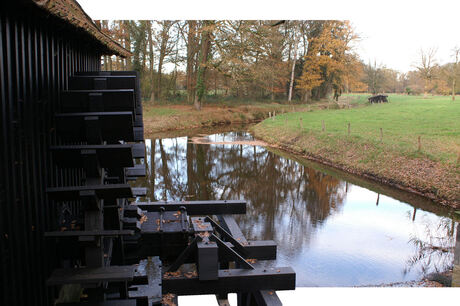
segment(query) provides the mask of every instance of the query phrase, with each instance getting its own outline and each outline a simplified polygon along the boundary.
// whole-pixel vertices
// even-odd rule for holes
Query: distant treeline
[[[452,78],[458,78],[458,64],[452,63],[439,67],[434,61],[429,63],[429,73],[425,73],[422,50],[419,69],[405,74],[374,63],[364,63],[353,50],[359,38],[349,22],[332,20],[296,21],[225,21],[221,20],[155,21],[142,20],[138,21],[96,21],[102,30],[133,53],[132,57],[125,59],[113,56],[103,58],[103,70],[136,70],[141,72],[143,97],[153,103],[160,101],[181,101],[195,104],[198,109],[206,99],[240,99],[289,101],[296,100],[305,102],[332,96],[336,99],[344,92],[368,92],[427,93],[446,94],[459,87]]]

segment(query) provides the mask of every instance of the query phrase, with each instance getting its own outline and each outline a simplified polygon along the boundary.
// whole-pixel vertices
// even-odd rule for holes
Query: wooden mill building
[[[44,238],[44,232],[56,228],[60,222],[66,224],[65,216],[76,213],[77,204],[69,202],[63,208],[48,200],[46,190],[50,186],[65,186],[78,183],[82,172],[74,169],[61,169],[56,167],[49,152],[49,147],[60,142],[56,135],[54,114],[60,111],[60,93],[68,88],[70,76],[77,72],[101,70],[101,55],[110,54],[129,57],[130,53],[101,32],[75,1],[61,0],[15,0],[2,2],[0,14],[0,131],[0,210],[0,261],[1,281],[0,305],[51,305],[52,295],[45,282],[57,263],[54,257],[58,252],[52,248],[56,245]]]
[[[220,305],[226,303],[228,293],[237,293],[238,306],[261,305],[281,305],[275,290],[291,290],[295,288],[295,272],[289,267],[276,267],[272,265],[254,264],[254,260],[268,261],[276,259],[277,246],[274,241],[251,241],[245,238],[232,215],[246,213],[246,200],[141,202],[148,186],[133,188],[129,182],[145,175],[145,152],[139,74],[134,71],[101,71],[101,55],[129,57],[130,53],[101,31],[75,0],[16,0],[2,2],[0,14],[0,255],[0,305],[58,305],[117,306],[166,305],[177,304],[178,295],[215,294]]]

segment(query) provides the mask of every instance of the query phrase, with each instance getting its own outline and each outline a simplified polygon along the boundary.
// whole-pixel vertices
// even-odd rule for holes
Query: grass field
[[[414,189],[441,202],[448,202],[454,205],[460,205],[460,160],[460,101],[451,102],[450,97],[435,96],[426,99],[418,96],[392,95],[389,98],[390,103],[376,104],[358,108],[289,113],[280,115],[273,120],[265,120],[254,128],[255,135],[270,143],[279,144],[291,150],[327,161],[352,172],[364,173],[384,181],[390,181],[407,189]],[[366,94],[354,98],[361,104],[366,102]],[[350,124],[350,133],[347,129]]]
[[[269,114],[277,114],[296,111],[301,111],[316,110],[334,105],[334,107],[341,107],[336,104],[328,101],[322,101],[311,104],[289,104],[285,103],[248,101],[245,104],[242,100],[237,103],[226,101],[211,103],[205,103],[201,111],[196,111],[192,105],[182,104],[154,104],[144,103],[144,125],[147,134],[171,130],[187,129],[212,126],[221,124],[242,123],[257,122],[269,117]],[[352,106],[358,106],[356,97],[343,98],[342,107],[346,104]]]

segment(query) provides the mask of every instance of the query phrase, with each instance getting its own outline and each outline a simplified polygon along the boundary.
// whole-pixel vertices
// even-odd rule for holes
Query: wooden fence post
[[[322,121],[322,130],[324,133],[325,129],[325,123],[323,119]]]

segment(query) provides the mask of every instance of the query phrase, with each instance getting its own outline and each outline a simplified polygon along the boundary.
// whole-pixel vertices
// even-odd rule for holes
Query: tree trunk
[[[310,94],[310,91],[305,91],[302,98],[302,102],[307,103],[308,103],[308,99]]]
[[[192,20],[188,21],[189,28],[187,38],[187,56],[186,75],[187,99],[189,103],[194,103],[195,90],[194,92],[195,86],[195,69],[194,69],[196,62],[195,63],[196,47],[196,21]]]
[[[150,74],[151,90],[150,102],[153,103],[155,102],[155,92],[154,85],[155,87],[154,78],[154,55],[153,48],[154,48],[153,44],[152,29],[152,25],[150,21],[147,21],[148,42],[149,46],[149,51],[150,71],[149,69]]]
[[[425,79],[424,82],[424,98],[427,98],[427,79]]]
[[[293,86],[294,82],[295,68],[297,57],[297,53],[298,41],[299,35],[296,33],[295,32],[296,38],[295,36],[294,49],[294,53],[292,66],[290,84],[289,89],[288,102],[290,103],[292,98]],[[295,30],[297,29],[296,27]]]
[[[129,51],[131,51],[131,43],[130,34],[128,29],[129,25],[129,21],[125,20],[122,24],[123,24],[123,28],[124,40],[124,48]],[[126,58],[126,65],[125,63],[126,70],[132,70],[132,66],[130,58]]]
[[[160,54],[158,66],[157,86],[157,91],[156,89],[157,94],[157,98],[161,99],[161,85],[162,73],[162,69],[164,58],[164,53],[163,55],[160,50],[160,53]]]
[[[199,64],[197,78],[196,93],[194,103],[196,109],[201,111],[202,101],[203,97],[206,91],[206,73],[208,57],[210,49],[211,41],[211,31],[207,27],[211,26],[212,21],[204,21],[201,37],[201,48],[199,60],[200,66]]]
[[[452,101],[455,101],[455,89],[456,83],[455,76],[452,81]]]

